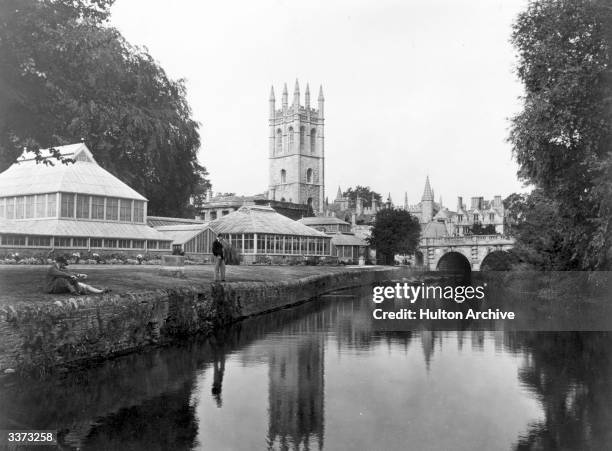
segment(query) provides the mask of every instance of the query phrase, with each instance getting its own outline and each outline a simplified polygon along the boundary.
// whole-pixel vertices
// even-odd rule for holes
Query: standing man
[[[212,248],[212,253],[215,259],[214,280],[217,281],[225,281],[225,264],[224,247],[222,242],[219,236],[217,235],[213,243]]]

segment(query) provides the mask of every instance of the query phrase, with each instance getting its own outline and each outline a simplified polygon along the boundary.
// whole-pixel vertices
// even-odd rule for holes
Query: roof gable
[[[64,163],[56,161],[49,164],[38,162],[32,152],[24,152],[20,158],[10,167],[0,174],[0,192],[4,196],[14,196],[56,192],[65,192],[140,200],[146,201],[147,199],[99,165],[85,144],[79,143],[54,148],[60,155],[75,160],[74,162]],[[41,149],[42,159],[49,159],[53,157],[53,152],[49,149]]]

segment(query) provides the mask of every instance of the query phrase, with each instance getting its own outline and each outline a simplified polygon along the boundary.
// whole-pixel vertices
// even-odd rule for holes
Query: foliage
[[[493,224],[489,224],[485,226],[479,223],[476,223],[470,227],[470,233],[473,235],[495,235],[496,233],[495,227]]]
[[[537,188],[531,195],[511,200],[510,214],[517,220],[530,222],[514,231],[529,260],[539,265],[550,265],[558,269],[582,269],[609,268],[612,264],[612,87],[612,8],[602,1],[574,0],[540,0],[531,2],[527,10],[519,16],[514,26],[512,40],[519,53],[518,74],[526,89],[523,111],[514,118],[510,137],[514,155],[519,165],[519,178]]]
[[[371,190],[369,186],[365,186],[357,185],[354,189],[350,187],[343,193],[343,196],[349,199],[349,208],[356,208],[356,200],[358,196],[362,199],[363,207],[372,207],[372,194],[378,202],[381,200],[381,195],[376,192]]]
[[[0,172],[12,164],[24,146],[35,151],[39,148],[84,141],[92,151],[98,163],[149,199],[149,214],[180,216],[185,212],[191,194],[202,184],[206,185],[206,170],[197,163],[197,151],[200,145],[198,125],[192,118],[185,96],[184,82],[170,80],[163,70],[144,49],[131,46],[117,30],[106,24],[113,0],[0,0]]]
[[[419,243],[420,233],[420,225],[418,219],[405,210],[395,209],[383,209],[377,213],[368,243],[376,249],[377,253],[384,255],[387,262],[392,261],[395,254],[413,254],[416,250]]]

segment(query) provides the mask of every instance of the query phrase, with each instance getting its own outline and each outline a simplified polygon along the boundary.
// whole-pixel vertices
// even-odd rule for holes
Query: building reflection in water
[[[269,424],[267,441],[270,449],[303,449],[308,450],[315,446],[319,449],[323,449],[324,425],[324,342],[322,334],[296,337],[284,345],[272,348],[269,358]]]

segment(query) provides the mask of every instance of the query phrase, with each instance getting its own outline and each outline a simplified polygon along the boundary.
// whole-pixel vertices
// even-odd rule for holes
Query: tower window
[[[288,141],[289,145],[288,152],[290,152],[293,150],[294,142],[294,131],[293,127],[289,127],[288,132]]]
[[[300,152],[302,152],[304,151],[305,139],[305,127],[301,126],[303,127],[300,127],[300,133],[299,138]]]
[[[312,183],[312,178],[313,172],[311,168],[308,168],[306,174],[306,179],[307,183]]]
[[[282,153],[282,131],[281,129],[277,129],[276,136],[276,153],[278,154]]]
[[[312,128],[314,129],[311,129],[310,138],[310,152],[311,154],[315,153],[316,139],[316,129]]]
[[[280,174],[281,176],[281,182],[282,184],[286,183],[286,171],[283,169],[282,169]]]

